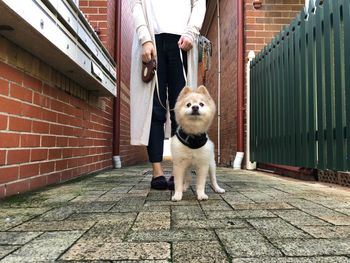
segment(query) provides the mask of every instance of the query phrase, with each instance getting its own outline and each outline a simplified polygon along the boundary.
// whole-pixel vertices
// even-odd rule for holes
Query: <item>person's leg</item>
[[[178,47],[174,47],[171,51],[168,52],[168,97],[170,109],[174,109],[176,101],[179,94],[186,84],[184,73],[184,68],[187,75],[187,53],[182,50],[182,61],[180,55],[180,51]],[[171,123],[172,137],[175,133],[178,125],[177,125],[175,117],[175,113],[173,110],[170,113],[171,119]]]
[[[159,95],[158,97],[157,86],[154,93],[153,106],[151,125],[150,133],[149,142],[147,149],[149,160],[152,164],[152,170],[153,178],[151,183],[151,187],[157,189],[167,189],[167,184],[161,164],[163,157],[164,131],[164,124],[166,120],[166,109],[163,108],[162,104],[166,106],[166,95],[167,79],[166,58],[163,51],[163,45],[162,36],[156,36],[157,54],[157,69],[158,85]],[[161,101],[160,104],[159,97]]]
[[[173,44],[169,45],[167,54],[168,60],[168,65],[167,69],[168,73],[168,97],[170,109],[174,108],[178,96],[181,91],[186,84],[184,73],[185,68],[185,75],[187,72],[187,53],[182,50],[182,60],[180,54],[180,50],[177,44],[178,39],[174,38]],[[172,136],[175,134],[177,127],[174,110],[170,111],[171,123],[171,130]],[[174,178],[175,177],[171,176],[168,182],[168,186],[169,190],[174,190]]]

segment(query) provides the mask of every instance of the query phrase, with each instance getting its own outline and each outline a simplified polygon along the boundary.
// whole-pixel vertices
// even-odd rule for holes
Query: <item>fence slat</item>
[[[341,171],[345,170],[346,157],[344,132],[345,122],[344,113],[345,115],[345,93],[343,69],[344,69],[344,52],[342,28],[343,21],[343,14],[341,14],[341,10],[343,10],[343,4],[339,1],[335,1],[333,10],[334,18],[334,51],[335,91],[335,121],[336,157],[336,169]]]
[[[317,77],[317,110],[318,114],[317,119],[317,136],[318,158],[318,166],[321,170],[326,168],[326,156],[325,125],[325,74],[324,70],[325,66],[325,55],[324,32],[324,9],[318,1],[317,4],[318,8],[316,14],[317,25],[316,30],[316,51],[317,49],[316,57],[316,61],[317,69],[316,67]]]
[[[335,154],[334,147],[334,69],[333,60],[334,56],[333,39],[333,18],[332,1],[325,1],[324,4],[325,15],[324,24],[325,50],[325,76],[326,98],[326,123],[327,145],[327,168],[331,169],[335,169],[334,154]]]
[[[347,32],[350,32],[350,5],[348,4],[348,0],[344,0],[346,1],[343,1],[343,5],[344,33],[344,47],[346,47],[344,51],[345,53],[344,55],[345,59],[344,64],[345,62],[345,87],[346,95],[345,93],[346,105],[346,126],[345,135],[347,142],[347,150],[346,154],[347,160],[347,170],[350,170],[350,48],[349,50],[350,44],[350,34]]]
[[[316,66],[315,62],[316,54],[316,33],[315,24],[316,18],[314,13],[315,9],[315,4],[311,1],[309,7],[308,15],[307,32],[308,40],[307,38],[308,60],[307,66],[308,68],[308,89],[307,87],[308,95],[308,104],[307,109],[308,113],[307,120],[307,132],[308,150],[307,167],[316,167],[316,140],[315,136],[316,132],[316,126],[315,109],[316,99],[315,95],[317,94],[315,91],[315,78]]]

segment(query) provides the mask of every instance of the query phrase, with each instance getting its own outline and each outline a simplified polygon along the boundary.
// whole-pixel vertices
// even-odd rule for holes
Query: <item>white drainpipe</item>
[[[218,76],[217,74],[218,82],[218,90],[217,107],[218,125],[217,123],[218,128],[217,133],[217,145],[218,149],[217,158],[217,163],[220,164],[221,162],[221,144],[220,146],[221,140],[220,134],[221,130],[221,98],[220,100],[221,92],[221,47],[220,42],[221,38],[220,29],[220,2],[221,1],[217,0],[217,13],[218,33],[217,38],[218,38],[217,42],[218,48]]]
[[[246,72],[247,80],[246,78],[247,84],[246,99],[246,117],[247,121],[246,125],[247,129],[246,138],[246,169],[249,170],[255,170],[256,168],[256,162],[253,163],[249,161],[250,159],[250,62],[255,58],[255,54],[254,51],[250,51],[248,55],[249,60],[246,67]]]

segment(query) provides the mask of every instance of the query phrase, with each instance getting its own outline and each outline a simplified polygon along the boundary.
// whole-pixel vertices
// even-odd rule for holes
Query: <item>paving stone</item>
[[[287,221],[292,224],[297,226],[310,225],[330,225],[330,223],[326,222],[325,221],[318,218],[310,215],[302,211],[298,210],[276,210],[271,212],[277,215],[286,221]]]
[[[171,192],[169,191],[159,191],[157,192],[149,192],[149,193],[146,199],[148,201],[152,200],[153,201],[170,201],[171,199]]]
[[[245,221],[238,219],[223,219],[221,220],[217,219],[213,220],[209,220],[203,219],[205,220],[175,220],[173,224],[174,229],[175,228],[203,228],[207,229],[212,228],[216,229],[221,228],[250,228],[250,227]]]
[[[279,218],[266,218],[264,219],[247,219],[248,222],[264,236],[268,238],[268,239],[279,238],[311,238],[311,236],[304,232],[289,224],[283,220]]]
[[[134,222],[134,218],[126,218],[122,219],[121,218],[117,219],[105,219],[98,222],[83,235],[80,240],[93,243],[95,246],[99,246],[105,243],[116,243],[121,242],[125,239],[125,235],[129,230]]]
[[[92,221],[111,220],[135,220],[137,213],[119,213],[110,212],[106,213],[78,213],[71,215],[68,219],[71,221],[77,220],[80,221]]]
[[[0,246],[0,259],[4,257],[12,252],[18,248],[19,246],[2,245],[1,245]]]
[[[276,256],[280,256],[283,254],[278,250],[271,244],[260,234],[257,231],[249,229],[231,229],[229,230],[215,230],[218,235],[219,239],[221,240],[230,256],[234,258],[237,257],[253,257]]]
[[[325,207],[321,205],[307,200],[299,199],[289,200],[288,202],[290,205],[296,207],[294,208],[303,209],[324,209]]]
[[[63,221],[30,221],[22,224],[16,227],[11,229],[11,231],[52,231],[73,230],[84,230],[88,229],[96,223],[93,221],[87,221],[79,220],[81,221],[76,220],[76,221],[65,220]]]
[[[340,208],[338,209],[338,208],[334,210],[336,211],[346,215],[350,216],[350,208]]]
[[[347,216],[343,214],[327,208],[322,207],[324,208],[313,208],[301,209],[305,212],[321,219],[332,224],[337,225],[345,225],[350,226],[350,216]]]
[[[158,241],[162,242],[189,241],[194,241],[198,240],[200,241],[204,240],[208,241],[215,240],[216,237],[213,231],[205,229],[172,229],[170,230],[144,231],[133,231],[129,233],[126,239],[129,242],[149,242]]]
[[[282,240],[272,240],[273,244],[280,249],[287,256],[332,256],[345,255],[349,254],[350,248],[350,239],[286,239]]]
[[[235,210],[254,210],[259,209],[257,210],[266,209],[270,210],[281,209],[291,209],[295,208],[286,203],[280,202],[269,202],[267,203],[254,203],[238,204],[234,204],[232,205]]]
[[[74,213],[78,211],[79,210],[74,208],[74,207],[65,206],[63,207],[55,208],[43,214],[36,218],[36,220],[41,221],[56,221],[63,220],[67,218]]]
[[[223,249],[217,241],[213,242],[201,241],[193,241],[189,242],[175,242],[173,245],[173,263],[179,262],[194,263],[203,262],[210,263],[229,262]]]
[[[80,237],[83,232],[79,231],[62,231],[58,232],[48,232],[33,240],[17,250],[1,260],[5,263],[10,262],[18,263],[19,262],[51,262],[55,260]]]
[[[232,210],[232,207],[226,203],[226,202],[221,199],[210,199],[212,200],[208,200],[205,202],[201,202],[200,204],[202,208],[204,211],[219,210]]]
[[[280,257],[272,258],[269,257],[265,258],[237,258],[232,260],[232,263],[346,263],[350,262],[350,259],[345,257]]]
[[[140,212],[138,215],[136,220],[132,228],[133,231],[157,230],[162,229],[170,229],[170,212]]]
[[[316,238],[350,238],[350,226],[301,226],[300,228],[311,235]]]
[[[0,245],[22,245],[28,242],[33,239],[42,234],[42,232],[0,232]]]
[[[170,259],[170,244],[165,242],[149,243],[105,243],[100,246],[96,246],[88,242],[82,242],[78,241],[75,245],[70,248],[61,258],[63,260],[74,260],[78,259],[91,260],[138,260],[145,260]]]
[[[0,209],[0,231],[4,231],[31,219],[49,210],[49,208],[7,208],[3,209],[4,208]]]
[[[145,201],[147,202],[143,205],[146,206],[192,206],[199,205],[199,203],[197,200],[193,199],[191,200],[181,200],[180,202],[164,201]]]
[[[266,210],[243,210],[239,211],[205,211],[205,213],[209,219],[218,219],[237,218],[260,218],[277,217],[274,214]]]
[[[198,206],[176,206],[172,208],[172,218],[175,220],[201,220],[205,218],[205,215],[202,209]]]

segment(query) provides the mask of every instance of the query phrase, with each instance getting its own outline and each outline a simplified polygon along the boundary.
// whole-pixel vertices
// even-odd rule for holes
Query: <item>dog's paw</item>
[[[197,199],[200,201],[204,200],[208,200],[208,196],[204,193],[202,194],[198,194]]]
[[[174,202],[183,200],[182,199],[182,192],[174,192],[176,193],[172,196],[172,201]]]
[[[217,193],[221,193],[219,194],[225,193],[225,190],[222,188],[218,187],[213,190]]]

